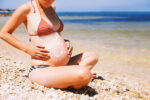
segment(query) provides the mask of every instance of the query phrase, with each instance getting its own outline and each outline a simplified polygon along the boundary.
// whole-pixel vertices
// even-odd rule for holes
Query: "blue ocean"
[[[64,19],[64,22],[75,22],[73,23],[77,22],[76,23],[80,22],[78,23],[94,22],[115,22],[119,21],[117,22],[126,21],[150,21],[150,12],[58,12],[58,15],[61,16],[67,17],[68,16],[72,17],[72,19]],[[73,19],[76,17],[83,17],[79,19]],[[87,15],[90,18],[86,18]]]
[[[114,21],[112,22],[116,21],[114,22],[120,21],[118,22],[123,21],[150,21],[150,12],[58,12],[56,13],[60,16],[68,17],[66,16],[74,17],[72,18],[79,16],[77,17],[82,17],[89,16],[93,18],[86,19],[80,18],[82,19],[64,19],[64,22],[75,22],[73,23],[77,22],[75,23],[81,22],[79,23],[83,22],[81,23],[88,22],[92,22],[97,21],[95,22],[100,21],[107,22]],[[0,14],[11,14],[14,12],[10,11],[12,12],[0,12]],[[95,16],[97,18],[95,18],[91,16]]]

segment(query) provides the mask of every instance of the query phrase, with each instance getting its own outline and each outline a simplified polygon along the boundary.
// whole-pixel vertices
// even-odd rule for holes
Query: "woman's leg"
[[[78,89],[84,86],[85,86],[91,81],[92,77],[92,76],[89,69],[86,68],[86,66],[72,65],[71,64],[68,68],[68,66],[52,67],[40,68],[36,69],[31,72],[30,71],[29,78],[32,81],[30,82],[35,82],[40,85],[47,87],[58,88],[66,88],[70,86],[75,87],[73,88]]]
[[[46,87],[61,88],[66,88],[70,86],[75,87],[73,88],[78,89],[84,86],[88,85],[88,83],[92,80],[92,76],[90,72],[90,71],[94,66],[97,63],[98,59],[97,55],[95,53],[91,52],[85,52],[87,53],[82,53],[71,58],[69,62],[69,66],[52,67],[42,68],[36,69],[32,71],[29,75],[29,79],[33,82],[35,82]]]
[[[86,53],[82,53],[72,57],[69,62],[68,65],[76,65],[85,66],[90,70],[95,66],[98,61],[98,56],[93,52],[84,52]]]
[[[96,64],[98,61],[98,56],[93,52],[87,52],[83,53],[76,55],[72,57],[71,58],[68,64],[69,65],[78,65],[83,66],[90,71]],[[83,87],[82,83],[80,86],[80,84],[76,84],[74,87],[74,88],[78,88]],[[87,85],[90,81],[89,81],[85,84]]]

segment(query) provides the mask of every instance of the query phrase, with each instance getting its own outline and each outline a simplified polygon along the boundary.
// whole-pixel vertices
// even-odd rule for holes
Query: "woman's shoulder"
[[[56,6],[53,4],[50,6],[55,10],[56,10]]]
[[[18,8],[14,11],[20,12],[24,14],[26,14],[30,12],[31,11],[30,2],[27,2],[23,4],[17,7]]]

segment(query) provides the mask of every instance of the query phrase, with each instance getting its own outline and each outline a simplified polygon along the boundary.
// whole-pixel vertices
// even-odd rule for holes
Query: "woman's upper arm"
[[[27,15],[29,13],[30,9],[28,5],[26,4],[28,3],[26,3],[22,5],[17,8],[10,18],[6,23],[2,29],[1,32],[3,33],[7,32],[5,33],[12,33],[19,25],[25,21],[26,21]]]

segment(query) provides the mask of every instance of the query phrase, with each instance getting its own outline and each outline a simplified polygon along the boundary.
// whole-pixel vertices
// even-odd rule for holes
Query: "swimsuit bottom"
[[[50,67],[50,65],[40,65],[36,66],[31,66],[30,70],[29,68],[29,73],[35,69],[39,68],[43,68]]]

